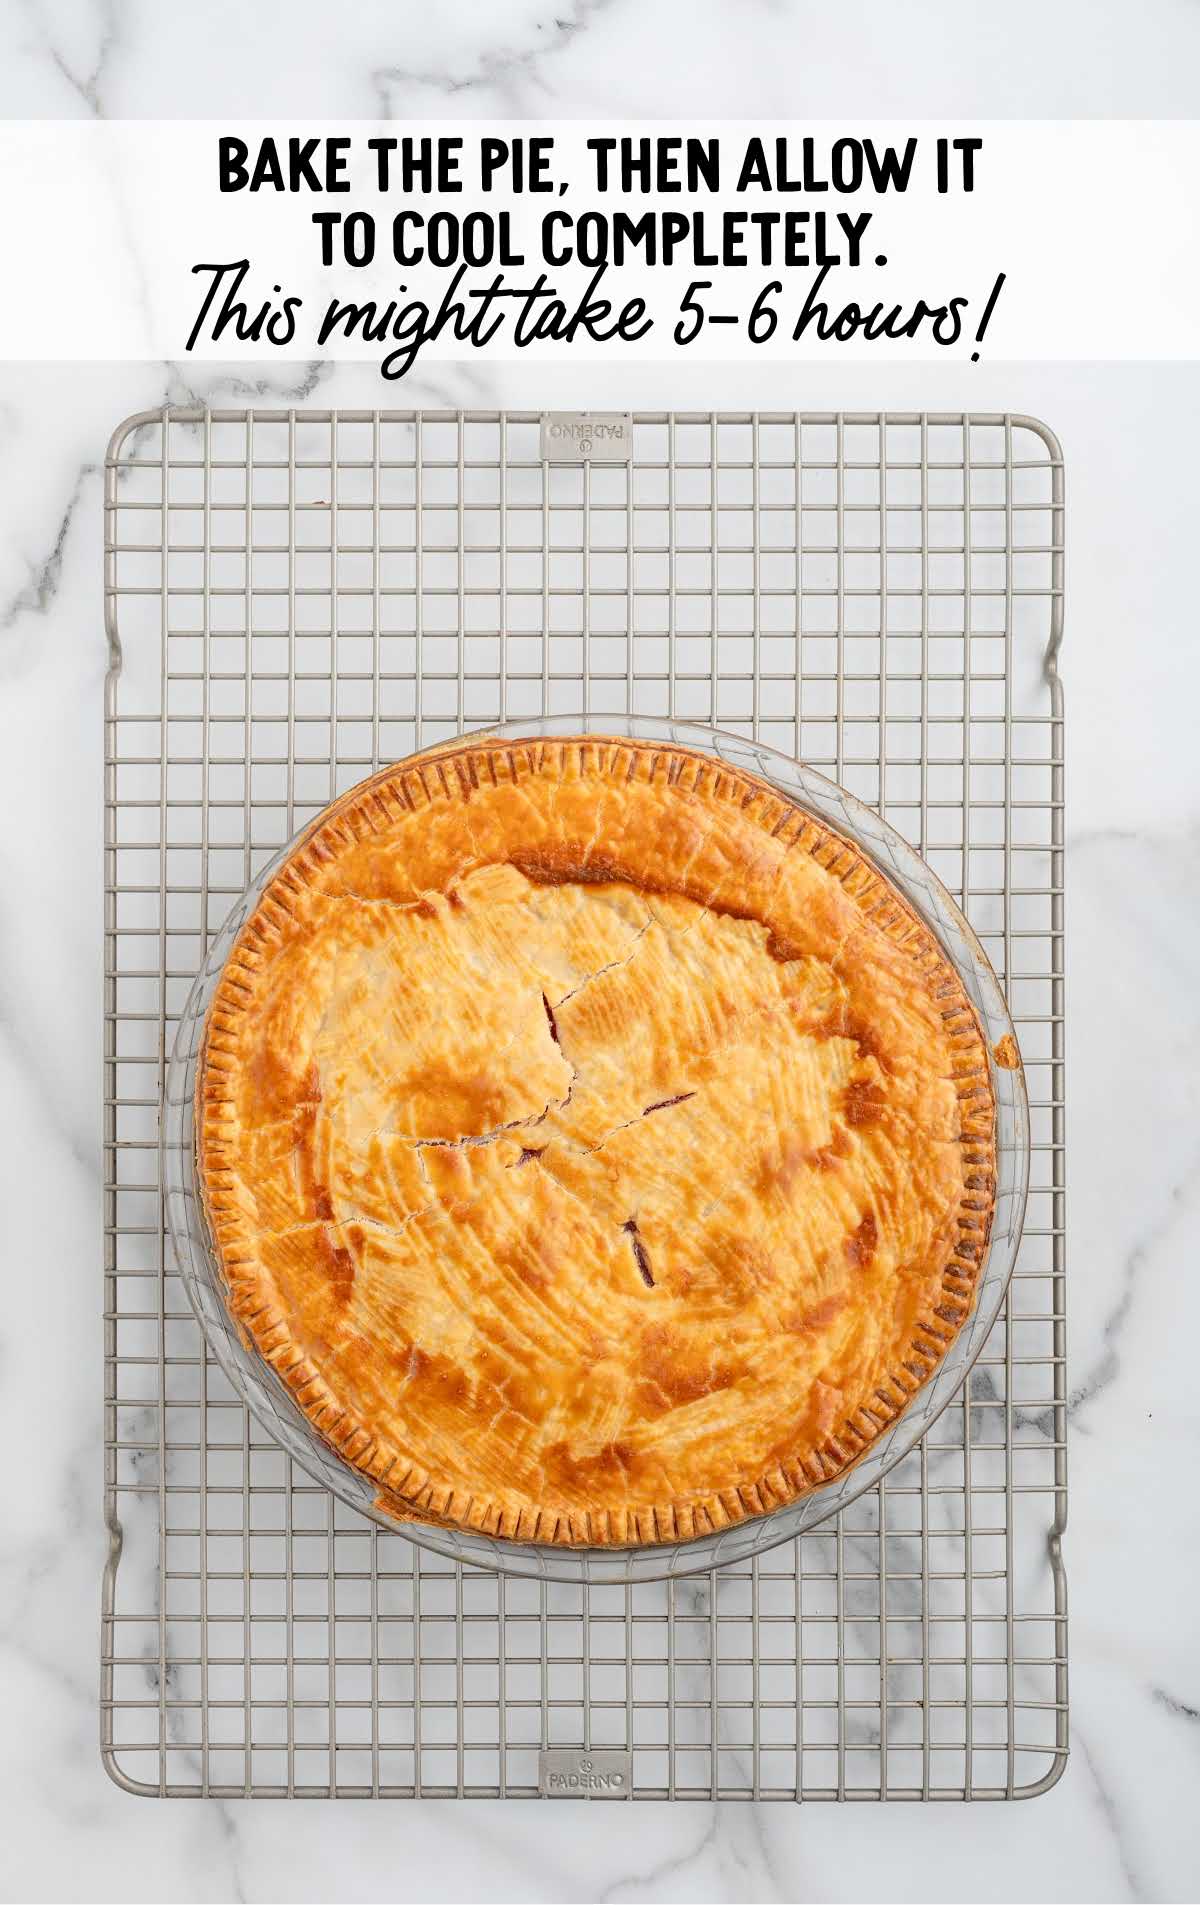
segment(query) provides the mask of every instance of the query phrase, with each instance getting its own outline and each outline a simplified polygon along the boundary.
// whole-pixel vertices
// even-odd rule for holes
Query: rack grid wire
[[[954,1799],[1030,1797],[1054,1784],[1066,1760],[1063,928],[1063,456],[1036,420],[1004,414],[634,414],[629,464],[543,462],[538,413],[167,409],[129,418],[114,434],[105,467],[105,1434],[109,1557],[103,1587],[101,1725],[104,1765],[127,1790],[160,1796],[535,1796],[543,1747],[629,1750],[633,1798]],[[1027,1065],[1033,1142],[1027,1227],[1007,1303],[962,1394],[880,1486],[812,1533],[751,1561],[695,1577],[627,1586],[542,1583],[454,1565],[334,1503],[249,1418],[206,1349],[171,1261],[160,1178],[158,1113],[175,1023],[208,940],[257,870],[330,799],[380,765],[456,732],[525,716],[581,712],[670,716],[749,734],[824,771],[875,807],[923,853],[971,919],[1006,989]]]

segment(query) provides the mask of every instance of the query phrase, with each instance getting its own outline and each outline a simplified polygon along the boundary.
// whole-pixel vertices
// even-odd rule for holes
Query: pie
[[[832,1479],[863,1452],[932,1373],[970,1312],[987,1245],[995,1194],[994,1102],[986,1043],[961,983],[932,936],[860,850],[758,778],[681,746],[592,738],[467,741],[386,769],[324,812],[273,876],[236,940],[210,1006],[197,1082],[197,1175],[232,1315],[328,1445],[371,1480],[384,1513],[547,1544],[675,1543],[765,1513]]]

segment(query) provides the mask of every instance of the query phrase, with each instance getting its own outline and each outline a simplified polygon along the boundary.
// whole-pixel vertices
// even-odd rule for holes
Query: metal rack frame
[[[127,419],[111,439],[105,469],[105,1461],[110,1554],[103,1585],[101,1717],[103,1763],[125,1789],[155,1795],[533,1796],[544,1748],[623,1754],[632,1798],[963,1798],[1032,1796],[1056,1782],[1067,1754],[1063,981],[1063,459],[1055,438],[1036,420],[1010,415],[637,413],[627,462],[543,461],[538,413],[166,409]],[[566,1586],[459,1568],[333,1503],[252,1422],[209,1358],[169,1257],[160,1176],[157,1117],[174,1023],[208,940],[255,872],[309,816],[380,763],[455,732],[529,714],[578,712],[665,715],[735,729],[802,757],[871,802],[921,850],[967,912],[1006,987],[1027,1065],[1033,1124],[1033,1174],[1024,1242],[1006,1307],[963,1394],[880,1487],[798,1542],[707,1576],[629,1586]]]

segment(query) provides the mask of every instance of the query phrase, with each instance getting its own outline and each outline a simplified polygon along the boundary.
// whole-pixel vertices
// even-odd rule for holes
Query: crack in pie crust
[[[476,739],[386,770],[323,813],[272,880],[237,938],[211,1004],[197,1081],[198,1178],[232,1314],[328,1444],[375,1483],[383,1512],[543,1543],[616,1544],[680,1541],[774,1509],[850,1465],[931,1374],[969,1313],[987,1245],[995,1194],[994,1105],[984,1036],[959,980],[929,932],[854,846],[756,778],[681,747],[591,737],[518,743]]]

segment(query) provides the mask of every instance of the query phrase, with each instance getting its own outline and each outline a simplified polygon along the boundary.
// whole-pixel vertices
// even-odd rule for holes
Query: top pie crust
[[[995,1194],[994,1104],[984,1037],[954,969],[897,893],[854,846],[756,778],[681,747],[592,738],[469,742],[385,770],[326,811],[273,878],[237,938],[211,1004],[196,1088],[199,1180],[233,1315],[329,1445],[375,1482],[384,1512],[546,1543],[605,1544],[681,1541],[768,1511],[831,1478],[856,1459],[931,1374],[969,1313],[986,1250]]]

